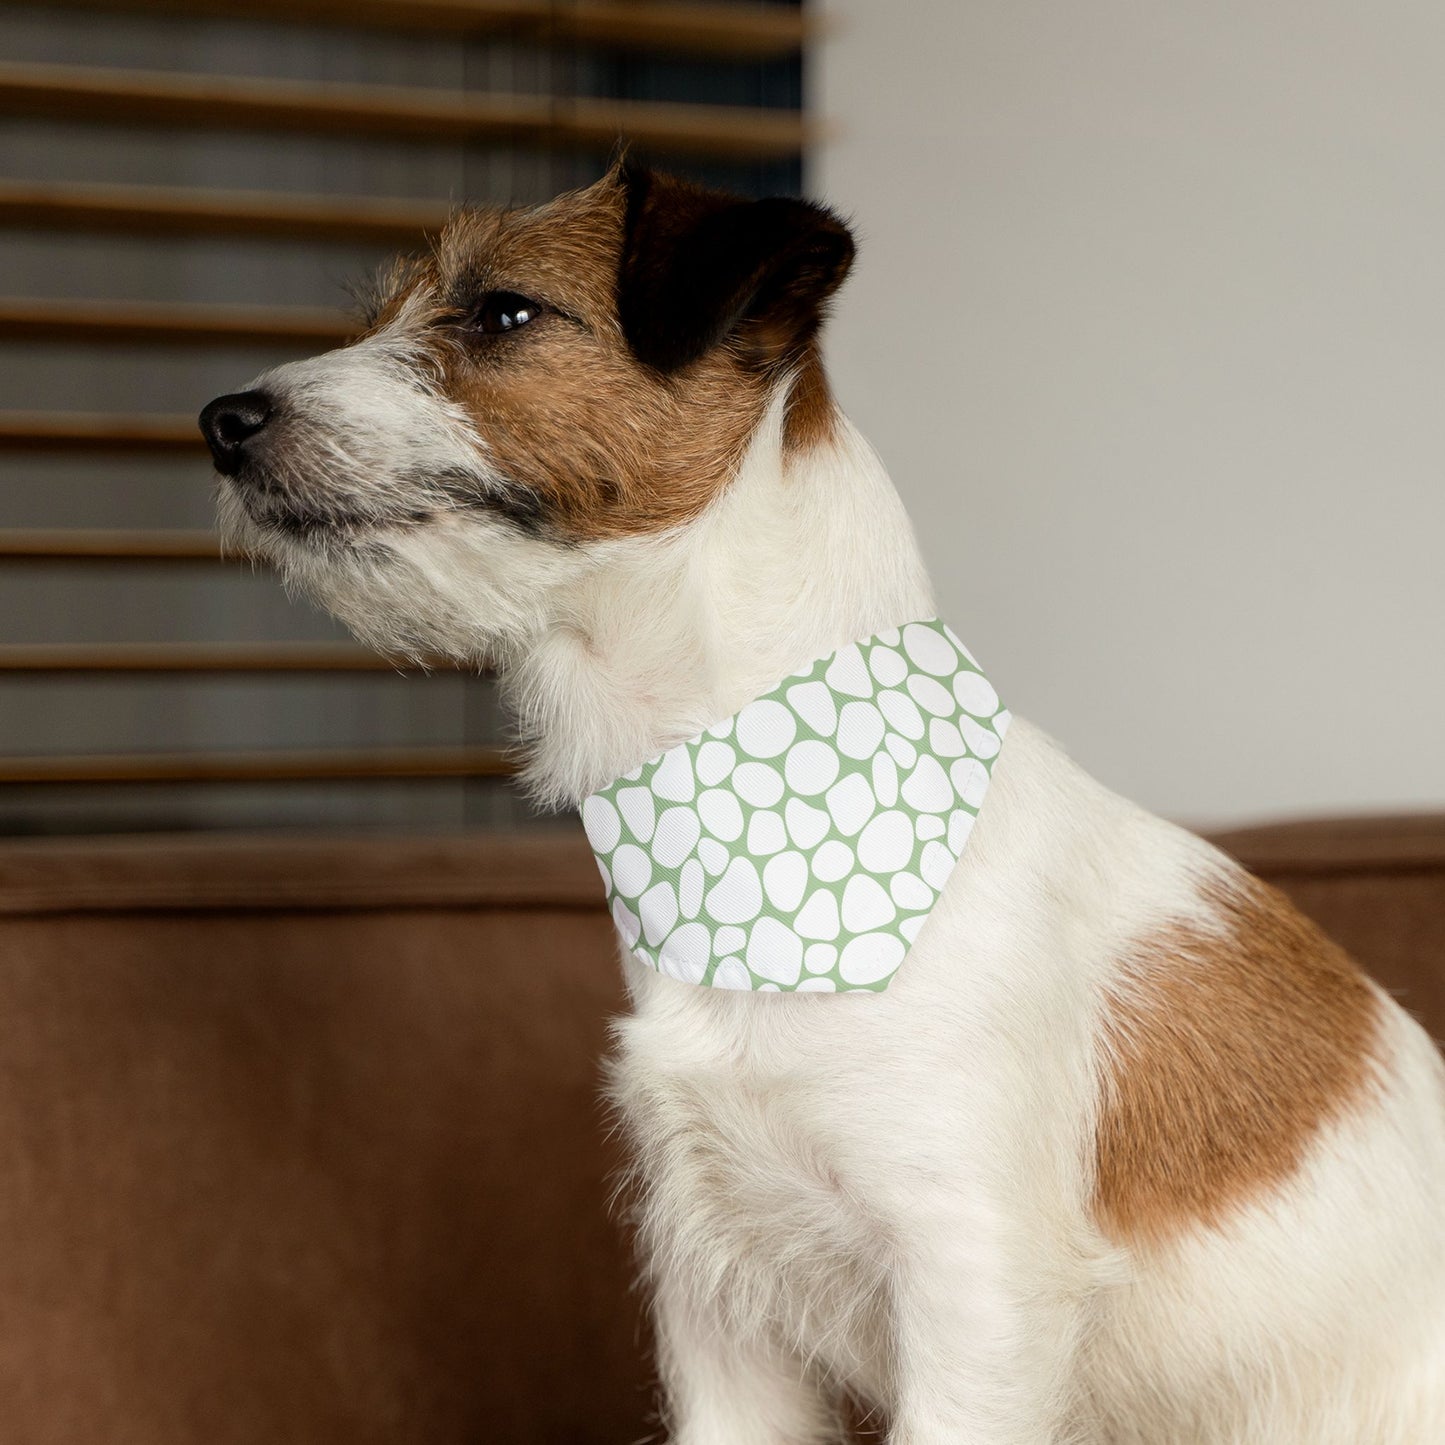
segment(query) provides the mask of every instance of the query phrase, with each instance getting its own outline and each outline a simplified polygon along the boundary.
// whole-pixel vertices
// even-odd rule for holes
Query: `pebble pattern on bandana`
[[[1010,716],[965,648],[943,623],[929,619],[884,632],[825,657],[698,737],[672,749],[584,801],[582,819],[600,866],[614,920],[630,952],[644,964],[689,983],[740,990],[881,991],[895,975],[960,855],[985,794]]]

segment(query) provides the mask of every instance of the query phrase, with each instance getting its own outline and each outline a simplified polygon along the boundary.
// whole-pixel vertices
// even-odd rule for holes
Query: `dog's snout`
[[[235,475],[241,467],[247,442],[265,428],[274,411],[272,398],[264,391],[249,391],[221,396],[210,402],[200,413],[199,424],[213,458],[217,470],[227,476]]]

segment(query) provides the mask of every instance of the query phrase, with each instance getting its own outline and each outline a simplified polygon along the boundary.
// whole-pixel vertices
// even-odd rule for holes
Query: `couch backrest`
[[[216,837],[13,842],[0,845],[0,1431],[13,1445],[282,1445],[463,1445],[499,1441],[624,1445],[655,1431],[646,1342],[622,1229],[604,1205],[618,1163],[598,1098],[607,1020],[623,1003],[614,947],[590,855],[572,829],[553,836],[337,840]],[[1259,830],[1224,840],[1284,886],[1445,1033],[1445,819]]]

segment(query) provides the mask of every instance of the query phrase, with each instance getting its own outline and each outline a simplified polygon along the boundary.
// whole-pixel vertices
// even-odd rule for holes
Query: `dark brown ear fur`
[[[823,207],[785,197],[752,201],[697,187],[676,178],[624,163],[617,172],[628,201],[618,287],[619,315],[627,341],[639,360],[665,374],[685,367],[734,334],[756,361],[769,366],[799,360],[823,319],[825,303],[845,278],[854,254],[854,241],[841,219]]]

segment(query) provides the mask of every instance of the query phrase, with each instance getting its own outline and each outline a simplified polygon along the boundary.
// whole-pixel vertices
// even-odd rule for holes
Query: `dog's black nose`
[[[243,393],[224,395],[210,402],[200,413],[199,424],[212,455],[217,470],[228,477],[234,475],[240,470],[247,441],[263,429],[272,415],[273,406],[271,397],[260,391],[249,391]]]

